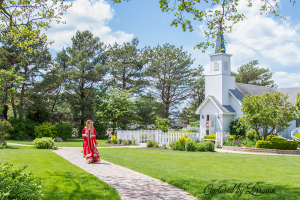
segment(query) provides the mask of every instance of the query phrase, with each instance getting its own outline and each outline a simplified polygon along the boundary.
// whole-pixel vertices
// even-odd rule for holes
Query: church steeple
[[[217,39],[215,53],[226,53],[224,41],[224,39],[223,32],[220,36],[219,35]],[[219,25],[218,32],[220,33],[222,29],[222,23],[220,20]]]

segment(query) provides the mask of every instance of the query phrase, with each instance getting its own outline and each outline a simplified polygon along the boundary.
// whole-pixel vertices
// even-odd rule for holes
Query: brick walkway
[[[149,199],[154,200],[158,199],[175,200],[179,199],[190,200],[196,200],[197,198],[182,190],[178,188],[148,176],[129,169],[103,160],[99,163],[86,164],[81,152],[82,148],[80,147],[65,147],[56,151],[52,151],[56,153],[75,165],[94,175],[103,181],[115,188],[120,195],[122,200],[143,199]]]

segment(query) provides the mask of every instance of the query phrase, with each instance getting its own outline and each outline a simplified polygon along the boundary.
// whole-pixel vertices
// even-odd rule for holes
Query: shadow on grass
[[[17,146],[15,146],[9,145],[4,148],[5,149],[21,149]]]
[[[199,199],[207,200],[210,199],[218,200],[233,199],[255,199],[263,200],[276,199],[285,200],[283,199],[292,200],[298,200],[300,196],[300,188],[293,187],[289,187],[282,185],[272,184],[265,182],[242,182],[239,180],[232,179],[230,180],[213,180],[205,182],[194,179],[187,180],[170,180],[172,181],[161,180],[170,184],[187,191],[191,194],[195,196]],[[229,189],[227,193],[224,192],[224,189]]]
[[[45,172],[48,173],[52,180],[48,180],[40,179],[39,181],[42,185],[43,190],[42,192],[44,195],[43,199],[71,199],[69,200],[78,199],[120,199],[117,192],[111,187],[107,183],[102,183],[95,177],[91,175],[87,176],[84,174],[79,173],[63,172],[54,172],[56,173]]]

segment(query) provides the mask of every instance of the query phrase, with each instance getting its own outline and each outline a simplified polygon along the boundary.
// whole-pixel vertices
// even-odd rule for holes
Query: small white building
[[[229,123],[238,117],[244,116],[241,110],[242,100],[245,94],[262,94],[266,92],[273,92],[278,91],[288,95],[289,96],[288,101],[295,104],[297,92],[300,92],[300,87],[292,88],[272,88],[247,84],[237,83],[235,81],[235,76],[231,76],[231,55],[226,53],[223,51],[219,52],[218,49],[225,49],[225,45],[220,41],[223,41],[223,35],[217,39],[217,45],[215,53],[210,55],[210,75],[205,76],[205,99],[196,111],[196,114],[200,114],[200,129],[203,135],[214,134],[217,132],[229,132]],[[290,125],[280,136],[291,139],[291,131],[297,127],[300,127],[300,119],[298,119],[290,122]],[[210,128],[207,133],[205,129],[205,123],[209,121]]]

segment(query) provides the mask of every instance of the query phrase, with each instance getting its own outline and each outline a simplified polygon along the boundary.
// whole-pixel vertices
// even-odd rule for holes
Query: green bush
[[[229,140],[233,140],[236,139],[237,136],[235,135],[229,135]]]
[[[186,151],[196,151],[197,150],[196,146],[196,142],[194,141],[188,141],[184,144],[186,145],[185,148]]]
[[[97,123],[93,123],[93,125],[96,130],[97,139],[105,139],[109,136],[105,135],[107,134],[107,127],[105,125]]]
[[[234,119],[236,120],[231,121],[229,128],[230,128],[230,135],[236,135],[245,136],[246,132],[248,128],[246,127],[245,126],[239,119]]]
[[[155,122],[156,127],[163,132],[168,132],[169,126],[169,119],[165,118],[161,118],[157,116]]]
[[[300,133],[296,133],[294,136],[300,139]]]
[[[128,145],[129,144],[128,140],[123,140],[122,143],[124,145]]]
[[[213,135],[205,135],[204,138],[207,139],[216,139],[216,134],[211,134]]]
[[[205,142],[201,142],[203,143],[197,143],[196,146],[196,150],[199,151],[205,151],[206,147],[206,146]]]
[[[153,147],[154,145],[152,140],[148,140],[150,141],[147,141],[146,145],[148,146],[146,147]]]
[[[214,146],[216,145],[212,142],[203,142],[201,143],[196,143],[196,144],[195,146],[197,151],[214,151]]]
[[[165,149],[167,149],[167,145],[165,144],[164,144],[161,146]]]
[[[288,141],[284,139],[280,138],[273,138],[270,140],[258,140],[255,147],[258,148],[275,149],[292,150],[297,150],[298,144],[298,142],[296,141]]]
[[[38,126],[37,125],[34,129],[35,135],[37,138],[48,137],[55,138],[57,135],[57,131],[55,126],[50,123],[46,122],[45,121],[42,125]]]
[[[72,126],[65,122],[59,122],[61,123],[57,123],[55,126],[55,127],[57,131],[57,135],[55,136],[62,138],[64,140],[65,140],[72,137],[72,133],[73,129]]]
[[[258,136],[255,130],[254,129],[250,129],[246,131],[246,137],[250,140],[258,140]]]
[[[152,145],[156,148],[159,148],[159,146],[157,142],[155,141],[152,143],[155,145]]]
[[[12,128],[11,124],[9,123],[10,122],[4,119],[0,119],[0,146],[1,144],[4,148],[6,146],[6,142],[5,137],[9,130],[13,129]]]
[[[207,151],[214,151],[215,144],[213,142],[209,141],[210,142],[204,142],[206,150]]]
[[[24,170],[27,166],[22,167],[24,168],[18,169],[14,169],[13,165],[5,164],[0,164],[0,198],[1,200],[14,199],[40,199],[41,197],[41,186],[37,184],[37,183],[34,179],[33,175],[30,173],[28,174],[23,172]]]
[[[9,118],[8,120],[12,126],[13,127],[9,132],[9,137],[10,139],[21,140],[27,139],[34,138],[34,128],[39,125],[38,123],[31,120],[27,118],[25,119],[21,119]]]
[[[54,139],[50,137],[44,137],[40,138],[36,138],[33,142],[34,146],[39,149],[52,149],[52,148],[54,145]]]

